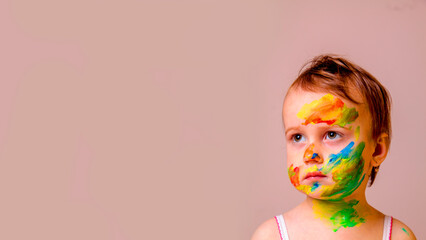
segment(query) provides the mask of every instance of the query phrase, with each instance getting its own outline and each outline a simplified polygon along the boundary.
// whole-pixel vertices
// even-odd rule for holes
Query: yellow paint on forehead
[[[312,101],[312,102],[304,105],[298,113],[297,116],[298,117],[305,120],[304,125],[321,123],[325,123],[329,125],[337,125],[342,127],[355,121],[358,116],[358,113],[355,108],[348,108],[341,99],[337,98],[330,94],[325,94],[321,99]]]

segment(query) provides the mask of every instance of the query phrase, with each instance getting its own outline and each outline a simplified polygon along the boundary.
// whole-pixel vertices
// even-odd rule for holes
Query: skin
[[[290,239],[354,239],[382,239],[384,215],[366,202],[365,192],[372,166],[379,166],[386,157],[389,145],[389,139],[386,133],[382,133],[376,140],[371,137],[371,117],[367,107],[360,96],[354,96],[360,104],[356,104],[340,97],[321,92],[309,92],[298,89],[292,89],[285,99],[283,110],[283,118],[287,143],[287,164],[289,176],[292,183],[299,191],[306,195],[306,199],[295,208],[284,214]],[[345,112],[352,111],[351,115],[335,113],[324,114],[319,117],[309,114],[309,105],[316,101],[324,100],[324,97],[331,101],[338,99],[343,102]],[[253,235],[252,240],[267,239],[281,239],[274,219],[270,219],[261,225]],[[392,239],[415,239],[414,235],[408,227],[395,218]],[[314,179],[310,178],[306,179],[307,173],[318,172],[324,173],[324,177]],[[325,117],[325,121],[317,120]]]

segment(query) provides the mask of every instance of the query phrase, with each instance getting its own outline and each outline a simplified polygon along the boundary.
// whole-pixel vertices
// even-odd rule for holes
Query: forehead
[[[292,125],[300,125],[304,120],[302,115],[308,111],[316,111],[320,114],[326,114],[330,120],[335,120],[332,115],[342,115],[342,111],[346,111],[345,115],[350,123],[350,117],[357,122],[362,121],[369,121],[370,117],[369,111],[367,107],[360,98],[356,99],[361,104],[357,104],[331,93],[323,92],[313,92],[300,89],[292,89],[285,98],[283,109],[283,118],[285,127]]]

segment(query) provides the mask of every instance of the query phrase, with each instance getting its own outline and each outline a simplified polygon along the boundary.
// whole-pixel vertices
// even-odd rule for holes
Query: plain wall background
[[[260,223],[295,206],[304,196],[291,187],[286,173],[283,128],[281,121],[281,105],[287,88],[307,60],[321,53],[335,53],[343,55],[371,72],[390,90],[394,102],[392,115],[394,135],[390,153],[382,166],[374,186],[367,191],[367,198],[376,208],[403,221],[411,227],[419,239],[426,239],[426,230],[423,226],[426,196],[426,158],[424,153],[426,112],[426,0],[333,1],[247,0],[153,0],[149,1],[51,0],[2,0],[0,4],[0,204],[0,239],[105,239],[118,240],[153,239],[248,239]]]

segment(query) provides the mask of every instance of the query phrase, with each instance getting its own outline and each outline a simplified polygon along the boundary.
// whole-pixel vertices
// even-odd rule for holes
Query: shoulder
[[[405,224],[399,220],[395,218],[393,218],[392,231],[392,239],[405,240],[410,240],[417,239],[411,229]]]
[[[271,218],[261,224],[255,231],[251,238],[251,240],[273,240],[280,239],[280,237],[277,225],[275,218]]]

